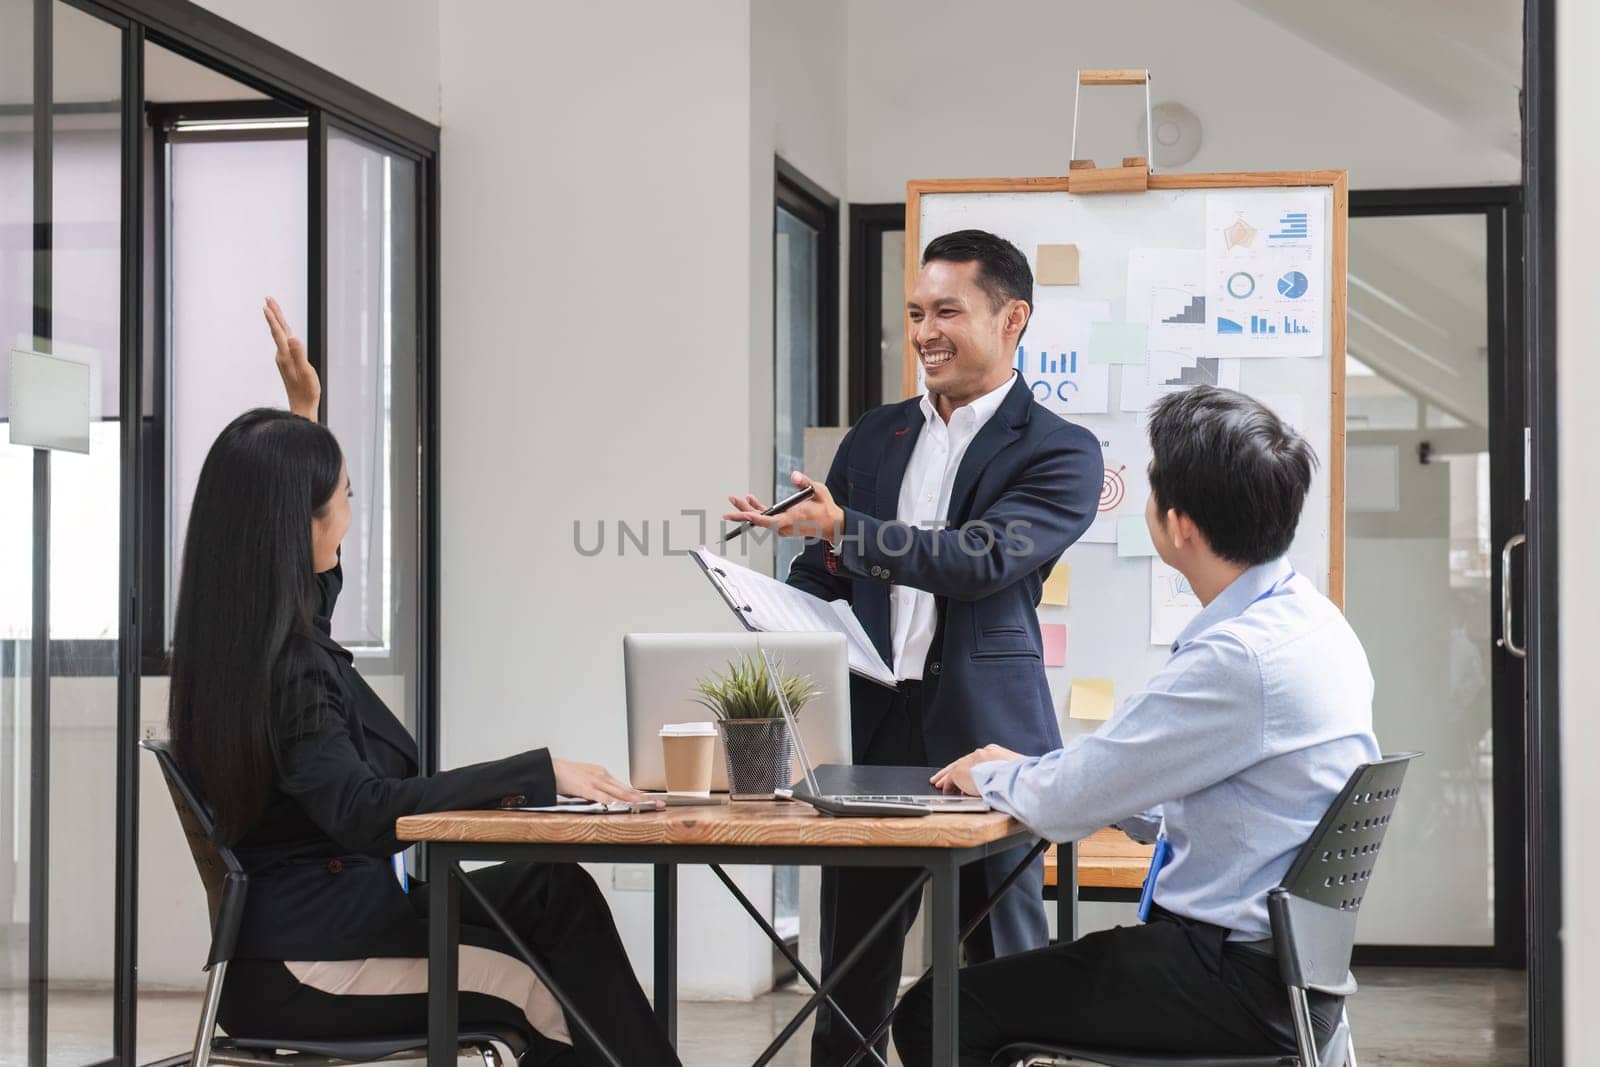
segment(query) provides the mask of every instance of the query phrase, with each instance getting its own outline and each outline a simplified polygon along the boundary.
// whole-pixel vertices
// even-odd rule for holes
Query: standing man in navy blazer
[[[1045,675],[1037,612],[1043,582],[1063,551],[1087,530],[1097,511],[1104,466],[1096,436],[1037,405],[1029,386],[1013,368],[1014,354],[1031,314],[1033,277],[1024,255],[1004,238],[969,229],[930,242],[908,305],[909,331],[924,372],[926,395],[868,411],[843,439],[826,481],[811,499],[779,516],[762,517],[759,499],[735,497],[727,519],[757,523],[783,535],[815,538],[791,566],[788,583],[828,600],[845,598],[900,682],[895,690],[852,677],[853,748],[857,764],[939,766],[991,741],[1030,755],[1061,746],[1058,722]],[[824,976],[862,939],[911,877],[905,870],[823,869],[821,951]],[[1048,941],[1039,860],[1014,885],[965,945],[968,963],[1041,947]],[[893,1007],[906,933],[916,914],[913,902],[900,925],[892,924],[834,992],[834,1000],[865,1034]],[[963,870],[961,909],[974,915],[1024,854],[1018,849]],[[813,1036],[812,1064],[841,1064],[856,1046],[849,1028],[824,1005]],[[814,484],[795,471],[795,486]]]

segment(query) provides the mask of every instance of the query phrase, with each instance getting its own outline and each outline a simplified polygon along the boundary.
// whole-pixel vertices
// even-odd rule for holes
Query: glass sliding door
[[[30,850],[33,813],[31,782],[34,528],[33,503],[35,457],[32,449],[11,443],[10,373],[0,374],[0,522],[0,804],[7,816],[0,819],[0,1021],[0,1063],[20,1063],[28,1056],[30,1033]],[[35,0],[0,0],[0,122],[0,349],[9,364],[12,347],[34,348],[36,204]]]
[[[436,201],[438,130],[379,100],[349,97],[343,82],[247,33],[181,5],[117,5],[113,12],[90,0],[0,0],[0,507],[0,1064],[133,1064],[191,1043],[210,930],[203,893],[159,773],[140,774],[139,736],[164,736],[170,590],[198,466],[220,426],[247,407],[284,403],[259,305],[268,294],[280,297],[324,377],[324,414],[346,449],[358,494],[336,633],[359,656],[363,674],[426,744],[435,715],[426,693],[434,641],[424,504],[431,501],[432,440],[424,430],[435,348],[430,325],[437,293],[426,207]],[[79,420],[74,440],[29,436],[28,417],[43,412]],[[13,365],[36,374],[11,395]],[[139,1001],[136,973],[158,994]]]
[[[1418,205],[1365,205],[1354,195],[1349,230],[1349,353],[1347,385],[1347,616],[1367,651],[1375,681],[1374,727],[1386,751],[1420,750],[1427,754],[1408,775],[1405,811],[1393,828],[1391,864],[1363,911],[1362,941],[1376,957],[1413,962],[1475,961],[1515,964],[1520,960],[1523,862],[1520,795],[1522,663],[1500,643],[1501,546],[1521,527],[1520,390],[1506,386],[1522,375],[1506,296],[1514,287],[1507,236],[1515,215],[1507,190],[1498,190],[1499,201],[1445,210],[1421,190],[1407,195]],[[1428,890],[1448,882],[1448,894]]]
[[[0,305],[6,352],[29,352],[74,381],[65,396],[30,392],[3,400],[8,429],[20,415],[75,407],[88,418],[87,448],[25,451],[9,441],[0,460],[0,512],[5,515],[0,576],[0,739],[9,816],[1,830],[0,893],[6,1013],[14,1022],[0,1039],[0,1060],[52,1064],[92,1064],[114,1056],[118,877],[118,753],[123,473],[121,418],[125,30],[68,4],[6,2],[7,62],[19,62],[23,76],[8,68],[1,124],[4,293]]]
[[[117,828],[117,754],[122,478],[121,432],[122,30],[57,0],[53,5],[53,63],[49,350],[58,357],[82,361],[90,367],[89,453],[51,452],[49,511],[49,678],[48,1059],[51,1064],[92,1063],[113,1055]]]

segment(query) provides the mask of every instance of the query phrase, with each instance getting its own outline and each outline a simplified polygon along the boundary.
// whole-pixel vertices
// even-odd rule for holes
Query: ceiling
[[[1340,0],[1330,3],[1301,0],[1233,0],[1238,4],[1404,95],[1458,126],[1465,136],[1503,152],[1520,156],[1520,117],[1518,107],[1522,58],[1522,3],[1518,0]]]

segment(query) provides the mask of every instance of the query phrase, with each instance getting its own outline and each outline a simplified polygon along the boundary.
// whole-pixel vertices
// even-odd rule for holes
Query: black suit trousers
[[[821,960],[824,979],[856,947],[918,872],[902,868],[823,868],[821,882]],[[832,998],[865,1035],[892,1010],[900,979],[905,939],[918,911],[921,898],[914,898],[878,937],[837,988]],[[977,962],[1042,946],[1049,940],[1042,895],[1042,858],[1031,865],[963,946],[967,962]],[[858,744],[854,759],[860,764],[923,766],[929,763],[922,731],[923,686],[916,682],[903,682],[864,747]],[[963,867],[959,889],[959,907],[963,922],[980,911],[998,885],[1027,854],[1024,846]],[[818,1067],[844,1064],[856,1048],[859,1040],[826,1004],[819,1008],[812,1040],[812,1063]],[[887,1048],[887,1035],[879,1045],[880,1052]]]
[[[1148,924],[1096,932],[1078,940],[962,969],[959,981],[959,1063],[964,1067],[987,1067],[1000,1049],[1021,1041],[1105,1052],[1188,1054],[1292,1054],[1296,1048],[1287,992],[1275,958],[1227,942],[1228,930],[1165,913],[1157,908]],[[931,988],[926,979],[907,992],[896,1015],[893,1030],[896,1049],[906,1067],[931,1065]],[[1340,1017],[1343,998],[1314,993],[1309,995],[1315,1039],[1325,1041]]]

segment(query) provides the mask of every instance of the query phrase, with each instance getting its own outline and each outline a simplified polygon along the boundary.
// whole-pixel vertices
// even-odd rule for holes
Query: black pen
[[[808,485],[789,497],[773,505],[760,513],[764,517],[770,517],[784,512],[815,495],[814,486]],[[722,537],[722,543],[726,543],[745,532],[752,524],[746,521]]]

